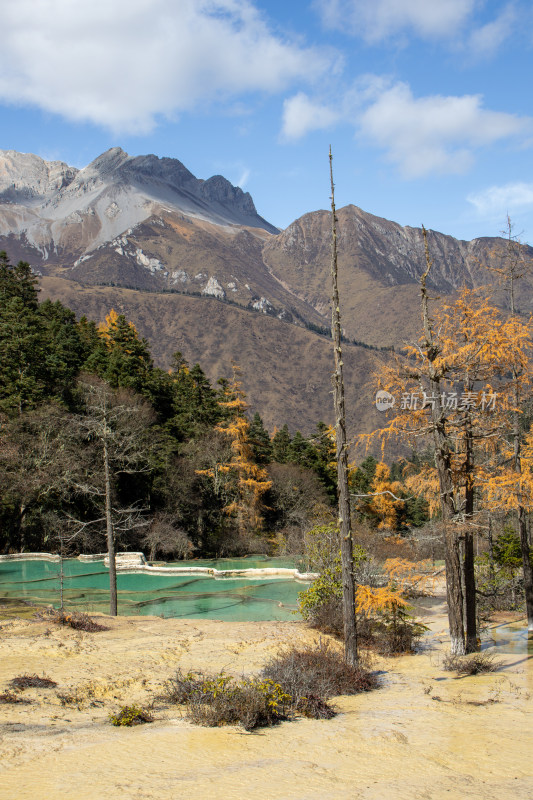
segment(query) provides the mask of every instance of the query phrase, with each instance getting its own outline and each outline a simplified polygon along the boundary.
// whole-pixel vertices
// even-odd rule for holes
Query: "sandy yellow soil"
[[[57,689],[25,690],[29,704],[0,705],[0,798],[7,800],[42,800],[58,796],[66,800],[100,800],[104,798],[234,800],[360,800],[436,800],[467,797],[471,800],[533,800],[532,744],[533,669],[524,655],[506,656],[504,666],[494,674],[459,679],[442,670],[442,655],[446,650],[444,605],[434,601],[425,618],[432,625],[426,648],[419,655],[374,661],[372,669],[383,670],[381,688],[376,692],[334,701],[341,713],[330,721],[303,719],[247,734],[238,728],[205,729],[193,726],[182,718],[178,709],[156,705],[154,723],[133,728],[113,728],[106,718],[123,703],[149,704],[178,666],[206,670],[224,669],[234,675],[257,670],[280,645],[317,638],[300,623],[237,623],[172,620],[144,617],[105,620],[111,630],[97,633],[81,633],[30,619],[0,619],[0,693],[14,676],[26,673],[44,674],[58,683]],[[58,694],[71,695],[69,705],[62,705]]]

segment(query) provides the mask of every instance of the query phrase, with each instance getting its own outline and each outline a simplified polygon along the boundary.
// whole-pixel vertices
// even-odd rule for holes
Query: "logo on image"
[[[375,404],[377,409],[382,412],[386,411],[394,406],[395,402],[395,398],[388,392],[384,390],[380,390],[376,393]]]

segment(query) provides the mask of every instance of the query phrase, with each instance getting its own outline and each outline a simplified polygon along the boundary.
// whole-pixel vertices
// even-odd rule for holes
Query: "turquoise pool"
[[[305,590],[308,584],[285,578],[237,578],[233,577],[215,578],[202,575],[169,575],[119,572],[117,578],[119,615],[153,615],[176,618],[203,618],[233,621],[298,620],[298,593]],[[19,599],[59,607],[59,563],[45,560],[0,561],[0,599]],[[109,574],[102,561],[84,563],[74,559],[64,560],[64,603],[67,608],[74,610],[107,612],[109,605]],[[219,570],[274,567],[296,567],[293,559],[258,557],[248,557],[239,559],[200,560],[176,563],[171,566],[211,567]]]

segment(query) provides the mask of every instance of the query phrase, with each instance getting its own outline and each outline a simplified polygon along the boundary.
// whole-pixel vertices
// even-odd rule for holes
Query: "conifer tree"
[[[272,457],[272,453],[273,449],[271,440],[267,430],[259,413],[255,412],[249,427],[249,438],[252,448],[255,460],[257,464],[265,464],[269,463]]]
[[[262,530],[263,522],[262,510],[263,510],[262,498],[272,484],[266,471],[255,462],[249,435],[250,424],[245,414],[247,407],[245,396],[237,379],[239,368],[234,364],[232,383],[225,387],[224,398],[218,402],[228,413],[228,418],[218,424],[215,429],[228,436],[231,444],[231,457],[229,461],[207,470],[199,470],[198,474],[205,474],[214,479],[221,474],[226,474],[228,481],[233,484],[233,498],[225,507],[225,512],[236,519],[239,535],[244,538],[249,534],[255,534]]]
[[[278,463],[286,463],[289,459],[289,448],[291,443],[291,439],[287,424],[285,424],[280,430],[275,432],[272,438],[272,460]]]
[[[38,304],[37,281],[28,264],[21,261],[15,266],[11,265],[5,253],[0,253],[0,409],[11,415],[36,407],[39,403],[54,399],[69,400],[69,390],[82,361],[82,347],[73,313],[59,302]]]
[[[112,308],[104,322],[98,328],[100,340],[97,348],[89,357],[84,366],[85,371],[96,373],[113,388],[129,388],[140,393],[148,393],[153,365],[147,341],[139,337],[138,333],[133,323],[129,322],[124,315],[120,315]]]
[[[410,361],[384,372],[382,387],[400,398],[400,410],[378,434],[384,443],[389,436],[400,436],[411,442],[429,435],[434,440],[435,468],[427,463],[409,483],[418,493],[425,492],[430,503],[432,495],[439,500],[444,524],[448,605],[452,651],[459,654],[478,649],[475,606],[476,602],[473,537],[475,526],[476,503],[483,498],[493,507],[504,502],[510,486],[517,487],[520,472],[507,468],[512,462],[512,452],[507,455],[510,426],[517,404],[509,371],[513,364],[520,365],[522,388],[526,385],[530,371],[527,365],[531,341],[527,326],[520,326],[515,319],[505,320],[501,313],[476,292],[464,288],[455,303],[430,313],[426,283],[431,266],[426,237],[427,268],[421,280],[423,335],[418,344],[406,348]]]

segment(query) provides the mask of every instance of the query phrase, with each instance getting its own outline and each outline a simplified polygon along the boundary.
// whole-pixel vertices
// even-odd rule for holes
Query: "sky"
[[[352,203],[373,214],[410,226],[425,226],[462,239],[500,235],[510,215],[514,234],[533,246],[533,5],[530,0],[207,0],[11,0],[0,0],[3,33],[0,54],[0,149],[11,149],[82,167],[112,146],[120,146],[131,155],[153,154],[177,158],[200,179],[219,173],[252,195],[259,214],[282,229],[307,212],[330,207],[328,148],[332,146],[337,208]]]

